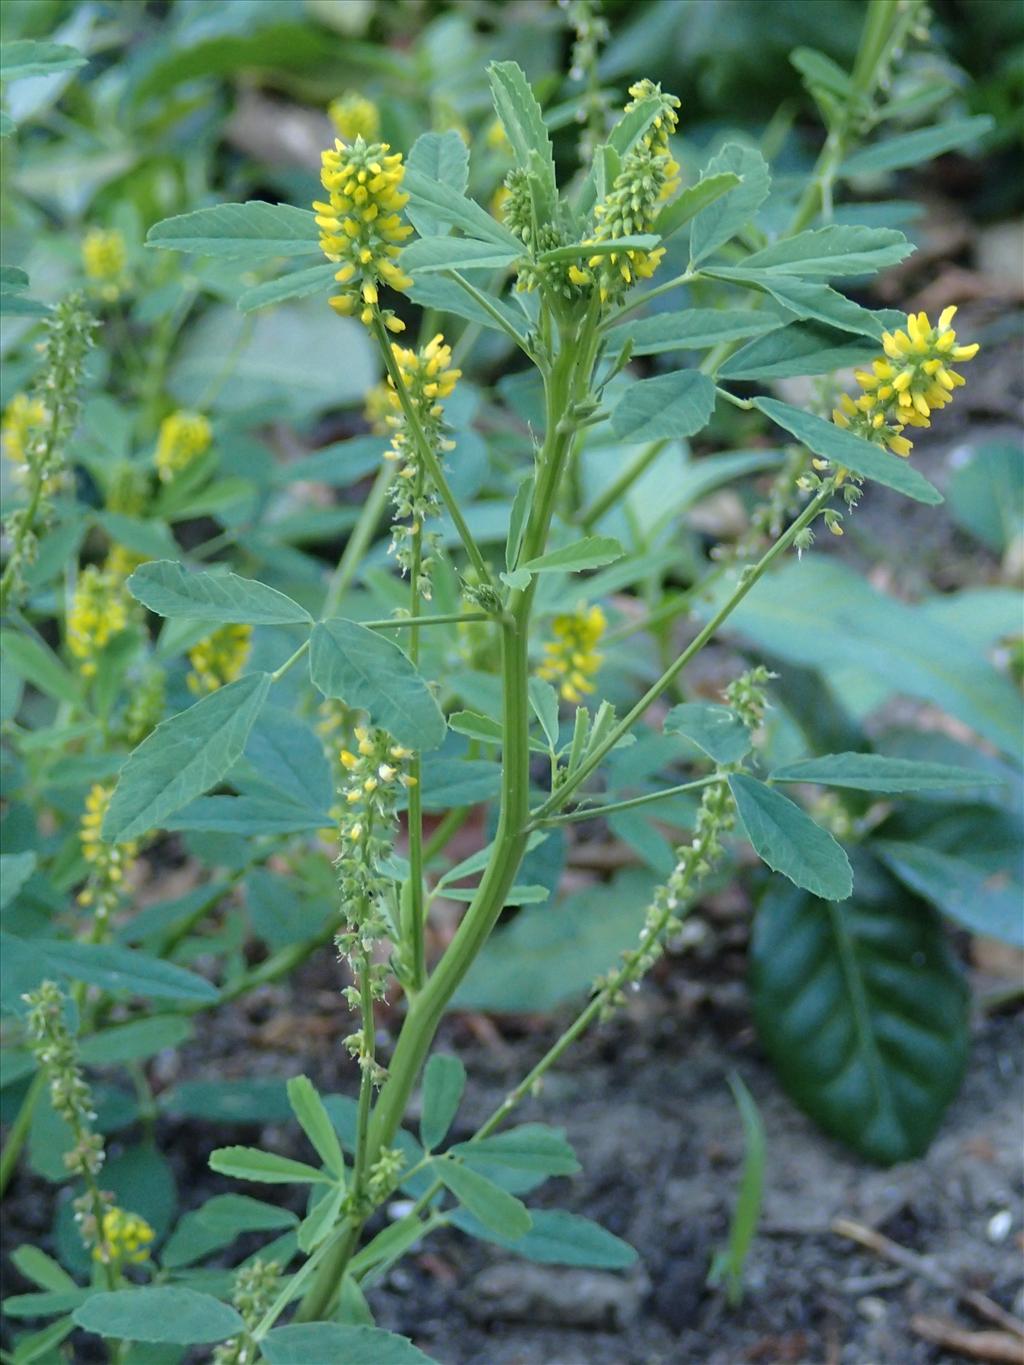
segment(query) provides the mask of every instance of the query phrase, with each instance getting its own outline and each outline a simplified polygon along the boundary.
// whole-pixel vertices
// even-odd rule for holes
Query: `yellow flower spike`
[[[972,359],[979,349],[978,344],[956,347],[956,335],[949,327],[956,310],[952,305],[943,311],[934,329],[924,311],[908,315],[907,329],[881,335],[884,355],[872,361],[872,371],[856,370],[853,374],[863,393],[856,401],[842,394],[833,415],[834,423],[905,458],[911,453],[912,443],[901,434],[905,426],[930,427],[933,414],[951,402],[953,391],[965,383],[964,377],[948,366],[951,359]]]
[[[85,235],[82,245],[82,258],[86,275],[99,295],[109,301],[115,301],[123,291],[126,283],[127,248],[123,234],[116,229],[108,230],[93,227]]]
[[[584,694],[594,691],[592,679],[599,670],[603,657],[596,648],[605,631],[607,623],[602,609],[596,605],[585,610],[581,608],[574,612],[556,616],[552,623],[552,639],[544,645],[544,657],[537,670],[539,677],[558,686],[562,699],[572,702],[579,702]]]
[[[43,441],[50,415],[44,402],[39,398],[20,391],[14,395],[3,414],[0,430],[3,452],[18,468],[19,476],[23,478],[27,472],[27,456],[34,443]],[[44,491],[53,491],[57,480],[48,480]]]
[[[343,290],[329,302],[343,317],[359,312],[361,322],[371,326],[378,302],[377,281],[382,279],[395,289],[408,288],[412,280],[393,263],[412,228],[402,222],[401,214],[409,195],[400,188],[405,172],[401,154],[389,154],[389,145],[369,140],[364,134],[356,134],[350,146],[338,139],[334,148],[322,152],[321,183],[329,195],[329,202],[314,202],[313,206],[321,232],[320,246],[329,260],[340,263],[336,278]],[[401,330],[403,325],[387,311],[383,319],[391,330]]]
[[[151,1244],[156,1236],[154,1230],[144,1219],[121,1208],[115,1207],[104,1212],[101,1227],[98,1231],[97,1243],[92,1252],[93,1259],[101,1263],[116,1264],[141,1264],[149,1259]]]
[[[67,641],[69,650],[79,662],[83,676],[90,677],[96,675],[98,656],[108,643],[125,629],[128,623],[130,606],[122,578],[91,564],[81,571],[67,616]]]
[[[187,410],[178,410],[164,418],[160,426],[154,460],[161,481],[168,481],[204,454],[211,444],[212,430],[208,419],[202,414]]]
[[[186,680],[190,690],[197,694],[211,693],[238,678],[248,659],[251,647],[252,625],[230,624],[222,627],[200,641],[189,650],[188,656],[192,669]]]
[[[113,792],[113,784],[95,783],[85,798],[85,809],[80,821],[79,836],[82,855],[89,868],[89,884],[77,895],[78,904],[84,907],[96,906],[99,918],[104,916],[117,904],[117,888],[123,883],[125,875],[135,863],[139,846],[138,841],[133,840],[117,844],[109,844],[102,839],[101,828]]]

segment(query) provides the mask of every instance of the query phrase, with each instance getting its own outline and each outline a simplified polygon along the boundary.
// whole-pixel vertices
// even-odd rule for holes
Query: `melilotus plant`
[[[144,251],[110,227],[84,237],[81,290],[50,310],[28,298],[24,272],[4,266],[4,291],[45,328],[43,353],[5,414],[4,441],[23,491],[7,526],[5,657],[18,694],[5,712],[13,759],[3,1004],[16,1046],[6,1084],[21,1083],[0,1175],[6,1184],[26,1142],[35,1170],[77,1186],[57,1233],[66,1270],[38,1248],[19,1248],[15,1264],[41,1291],[7,1301],[12,1315],[54,1318],[8,1358],[28,1362],[79,1328],[106,1337],[113,1361],[141,1360],[131,1343],[211,1347],[218,1365],[361,1360],[393,1365],[427,1361],[406,1339],[375,1328],[365,1292],[436,1229],[453,1228],[539,1262],[626,1268],[636,1255],[624,1241],[577,1214],[528,1206],[521,1196],[579,1166],[562,1129],[514,1118],[585,1030],[612,1014],[675,939],[701,888],[729,874],[731,849],[745,839],[773,874],[754,927],[754,994],[760,1034],[789,1089],[822,1124],[881,1162],[923,1151],[957,1087],[965,1059],[965,990],[927,898],[946,905],[893,796],[978,792],[989,776],[975,767],[879,751],[794,668],[738,667],[715,701],[686,692],[688,667],[756,591],[767,601],[822,530],[839,537],[873,483],[930,506],[942,497],[913,463],[912,438],[953,400],[978,346],[957,339],[952,316],[870,310],[833,286],[897,264],[912,250],[903,233],[834,203],[838,186],[961,146],[985,127],[976,119],[875,138],[901,111],[891,78],[923,15],[917,0],[871,0],[852,72],[807,49],[793,55],[828,127],[824,148],[807,182],[774,190],[767,159],[749,142],[727,142],[684,189],[676,156],[686,113],[678,97],[640,78],[614,121],[595,79],[580,103],[585,165],[557,166],[543,110],[516,63],[489,67],[505,181],[487,209],[467,195],[470,153],[457,131],[424,133],[405,154],[381,141],[373,102],[340,96],[314,209],[256,202],[210,206],[156,223]],[[659,870],[659,884],[605,960],[584,1007],[482,1125],[451,1142],[466,1079],[463,1063],[433,1046],[446,1011],[465,1003],[503,910],[546,900],[569,825],[607,820]],[[254,335],[250,321],[207,375],[167,367],[203,279],[215,295],[234,266],[243,312],[315,298],[330,326],[329,362],[339,375],[374,353],[385,376],[367,406],[372,431],[277,469],[253,438],[265,377],[233,373]],[[141,1062],[191,1036],[190,1015],[236,999],[335,945],[357,1098],[322,1093],[302,1074],[288,1080],[286,1110],[267,1091],[187,1082],[157,1099]],[[306,1187],[305,1215],[238,1193],[221,1193],[174,1225],[153,1138],[159,1108],[227,1120],[298,1119],[310,1161],[242,1145],[213,1151],[212,1170],[239,1181]],[[765,470],[772,482],[748,529],[679,591],[679,517],[700,494]],[[141,863],[164,830],[217,875],[172,900],[132,907]],[[495,466],[487,497],[464,373],[478,352],[523,358],[486,410]],[[713,454],[684,467],[679,447],[726,414],[778,428],[785,448]],[[715,1266],[734,1296],[757,1209],[762,1138],[750,1096],[736,1087],[753,1157],[729,1253]],[[373,476],[359,511],[281,507],[297,478],[345,484]],[[780,697],[805,718],[814,756],[773,762],[764,739]],[[635,543],[631,498],[653,478],[668,511],[651,543]],[[98,394],[89,354],[122,331],[136,359]],[[245,1232],[276,1236],[232,1273],[198,1265]],[[321,527],[347,536],[329,580],[298,545]],[[601,36],[590,7],[576,5],[578,79],[587,78]],[[484,804],[491,819],[471,856],[455,859],[450,840]],[[108,1160],[106,1134],[137,1118],[147,1142]],[[777,379],[815,378],[805,407],[762,392]],[[619,642],[644,640],[632,667],[600,689]],[[33,74],[69,50],[28,43],[14,56]],[[437,900],[466,904],[447,941],[430,927]],[[264,281],[249,273],[267,261],[309,255],[316,263]],[[85,1068],[126,1067],[136,1095],[86,1078]],[[383,1001],[401,1017],[394,1046],[382,1046],[375,1018]],[[673,351],[703,360],[639,378]],[[244,400],[224,416],[214,399],[245,381]],[[680,833],[672,845],[645,823],[648,810]],[[151,1014],[124,1010],[123,994],[163,1003]],[[172,251],[215,261],[188,276]],[[255,966],[244,949],[252,931],[268,946]],[[695,622],[681,650],[671,627],[689,614]],[[196,395],[191,406],[162,397],[171,383]],[[585,947],[561,946],[567,976]],[[299,372],[319,360],[299,337]],[[89,474],[88,503],[68,476]],[[42,807],[46,837],[27,834]]]

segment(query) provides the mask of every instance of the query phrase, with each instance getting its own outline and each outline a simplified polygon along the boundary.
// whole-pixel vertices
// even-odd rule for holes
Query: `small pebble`
[[[858,1311],[865,1320],[872,1323],[876,1323],[882,1320],[888,1312],[886,1302],[875,1296],[865,1296],[858,1301],[857,1306]]]
[[[1006,1240],[1012,1228],[1013,1218],[1012,1213],[1005,1209],[999,1211],[989,1219],[986,1229],[986,1234],[989,1241],[993,1243],[1000,1243]]]

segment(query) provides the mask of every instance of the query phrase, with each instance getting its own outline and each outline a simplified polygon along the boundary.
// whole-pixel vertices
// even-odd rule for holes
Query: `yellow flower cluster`
[[[603,657],[596,648],[606,629],[606,617],[599,606],[595,606],[556,616],[552,623],[553,639],[544,645],[544,658],[538,667],[538,675],[543,679],[557,685],[562,698],[572,703],[580,703],[585,695],[594,692],[592,679],[599,670]]]
[[[211,444],[212,432],[208,419],[202,414],[186,410],[178,410],[164,418],[160,426],[155,456],[155,464],[161,480],[168,481],[205,453]]]
[[[950,402],[955,389],[967,382],[951,365],[974,358],[979,349],[979,344],[958,345],[955,332],[950,325],[957,309],[952,305],[944,310],[933,328],[925,312],[908,315],[906,330],[882,334],[883,355],[873,361],[871,371],[857,370],[854,375],[863,392],[857,399],[842,395],[832,417],[835,423],[904,457],[909,456],[913,443],[902,434],[905,426],[929,427],[932,413]]]
[[[5,455],[20,467],[25,465],[28,451],[34,436],[45,426],[49,415],[45,404],[37,397],[32,397],[23,392],[15,394],[4,412],[0,434]]]
[[[434,424],[439,423],[443,413],[441,401],[450,397],[463,371],[451,367],[452,351],[440,332],[418,352],[393,343],[392,352],[398,367],[402,383],[429,438],[435,435]],[[390,373],[387,382],[387,397],[391,411],[386,420],[393,433],[388,458],[407,462],[398,476],[411,479],[416,473],[415,448],[406,429],[406,421],[399,394]],[[454,449],[452,442],[439,442],[440,450]]]
[[[192,669],[187,678],[187,686],[195,694],[211,693],[239,676],[248,659],[251,646],[252,626],[243,624],[227,624],[201,640],[189,650],[188,656]]]
[[[362,323],[370,325],[378,302],[379,280],[400,291],[413,283],[394,261],[412,228],[402,222],[401,212],[409,197],[401,188],[405,170],[400,153],[389,154],[388,143],[369,143],[359,136],[350,147],[336,139],[335,148],[322,152],[321,183],[329,195],[329,202],[314,202],[316,221],[321,231],[320,244],[329,261],[340,263],[334,279],[343,287],[329,302],[341,315],[359,314]],[[401,332],[405,325],[388,310],[381,315],[390,331]]]
[[[354,729],[355,749],[341,748],[338,755],[347,778],[342,792],[344,804],[340,821],[340,832],[343,849],[357,850],[373,834],[375,824],[379,834],[383,824],[389,820],[397,787],[413,785],[414,780],[402,770],[402,766],[412,755],[412,751],[398,744],[382,729],[356,725]]]
[[[353,143],[358,137],[371,144],[379,137],[381,120],[378,108],[372,101],[354,91],[347,91],[329,104],[328,113],[338,135],[345,143]]]
[[[82,255],[85,273],[97,288],[102,297],[110,301],[116,300],[124,289],[127,252],[125,240],[121,232],[116,229],[107,230],[94,227],[88,231],[83,240]]]
[[[644,79],[629,88],[633,99],[625,108],[630,112],[640,100],[655,96],[662,100],[662,108],[642,138],[626,157],[609,193],[594,209],[596,228],[587,245],[650,232],[660,207],[678,188],[679,165],[672,156],[668,141],[678,125],[679,98],[662,93],[659,85]],[[572,264],[567,274],[572,284],[585,288],[597,281],[602,301],[627,288],[637,280],[652,277],[664,254],[664,247],[648,251],[637,249],[590,256],[585,266]]]
[[[389,400],[392,410],[386,420],[392,432],[391,445],[385,456],[400,466],[391,491],[397,521],[392,526],[391,549],[404,573],[417,571],[417,589],[427,601],[432,597],[431,569],[438,538],[431,532],[422,539],[420,556],[415,553],[415,537],[439,509],[438,492],[420,456],[418,444],[409,428],[398,390],[389,374]],[[392,350],[403,388],[418,419],[418,423],[425,440],[438,457],[454,449],[454,443],[446,436],[442,400],[450,397],[462,372],[451,366],[451,350],[439,332],[419,352],[393,344]]]
[[[82,674],[87,677],[93,677],[97,670],[97,657],[113,637],[125,629],[129,622],[130,603],[126,595],[123,578],[107,570],[90,564],[80,573],[70,608],[67,614],[67,643],[72,654],[80,661]]]
[[[109,844],[102,839],[101,828],[112,794],[112,786],[98,783],[93,785],[86,797],[84,813],[81,820],[79,837],[83,856],[90,869],[88,884],[78,896],[78,904],[85,906],[95,906],[99,916],[105,917],[116,903],[118,891],[126,875],[134,864],[138,851],[138,842],[134,840],[118,844]]]
[[[93,1259],[99,1262],[111,1264],[142,1264],[149,1258],[151,1245],[155,1237],[154,1229],[142,1217],[115,1206],[107,1210],[102,1217],[102,1228],[92,1252]]]

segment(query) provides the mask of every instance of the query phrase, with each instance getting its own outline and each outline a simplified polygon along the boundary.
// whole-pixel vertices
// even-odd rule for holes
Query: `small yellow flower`
[[[211,693],[239,676],[248,659],[251,647],[252,625],[230,624],[221,627],[192,647],[187,655],[193,668],[187,678],[187,685],[192,692],[198,694]]]
[[[314,202],[321,247],[328,259],[340,265],[334,279],[343,287],[329,302],[342,315],[358,314],[364,325],[371,325],[378,299],[378,280],[400,291],[413,283],[395,262],[402,244],[413,230],[400,216],[409,196],[401,188],[405,172],[401,153],[389,154],[389,145],[356,138],[351,147],[336,139],[335,148],[323,151],[321,180],[330,202]],[[381,315],[391,331],[404,331],[404,324],[388,310]]]
[[[624,158],[621,169],[607,195],[594,209],[595,227],[593,235],[584,245],[650,232],[661,207],[679,186],[679,165],[671,155],[668,139],[678,125],[679,98],[662,93],[659,85],[645,79],[629,87],[633,100],[625,106],[627,113],[641,100],[656,95],[662,102],[662,109],[632,151]],[[570,282],[580,288],[597,283],[602,301],[619,294],[637,281],[652,277],[664,254],[664,247],[648,250],[635,249],[605,254],[596,253],[587,259],[586,266],[572,264],[567,271]]]
[[[557,685],[562,698],[572,703],[580,703],[585,695],[594,692],[593,678],[600,668],[603,658],[596,648],[606,629],[606,618],[600,607],[596,606],[556,616],[552,623],[553,639],[544,645],[544,658],[538,668],[538,677]]]
[[[160,479],[166,482],[197,459],[210,447],[212,436],[210,423],[204,415],[186,410],[178,410],[166,417],[161,423],[154,460]]]
[[[346,143],[353,143],[358,137],[369,143],[376,141],[379,136],[381,120],[378,108],[371,100],[354,91],[347,91],[329,104],[328,113],[338,135]]]
[[[113,637],[123,631],[128,624],[130,606],[122,578],[91,564],[81,571],[67,617],[67,640],[70,651],[81,663],[82,675],[93,677],[97,670],[97,657]]]
[[[486,129],[484,140],[487,147],[493,150],[502,152],[512,155],[512,147],[501,119],[495,118]]]
[[[123,291],[126,281],[127,248],[123,234],[117,229],[92,228],[87,232],[82,244],[82,254],[85,273],[102,297],[110,301],[116,300]]]
[[[854,371],[862,393],[857,399],[842,395],[832,417],[836,424],[873,443],[882,445],[902,457],[910,456],[913,443],[902,434],[905,427],[930,427],[932,413],[951,401],[954,390],[967,382],[951,365],[972,359],[979,350],[978,344],[958,345],[951,323],[957,309],[953,305],[944,310],[934,328],[924,312],[908,315],[907,328],[882,334],[883,355],[872,361],[871,369]]]
[[[110,548],[104,561],[103,569],[111,578],[123,580],[128,578],[134,570],[147,561],[149,556],[133,551],[122,545],[115,543]]]
[[[86,797],[79,835],[82,854],[90,869],[88,885],[78,896],[78,903],[84,906],[95,906],[99,915],[107,914],[116,902],[118,890],[136,860],[139,844],[134,840],[118,844],[106,843],[101,836],[101,827],[110,802],[113,785],[98,783],[93,785]]]
[[[4,454],[17,465],[24,465],[29,447],[33,438],[42,432],[50,415],[41,399],[20,392],[14,395],[4,412],[0,433]]]
[[[385,435],[389,431],[388,416],[392,410],[391,393],[387,382],[382,381],[374,385],[367,391],[364,401],[364,418],[371,431],[378,435]]]
[[[93,1259],[101,1263],[116,1264],[142,1264],[149,1258],[151,1245],[155,1237],[154,1230],[143,1217],[114,1206],[102,1215],[102,1226],[97,1243],[92,1252]]]

